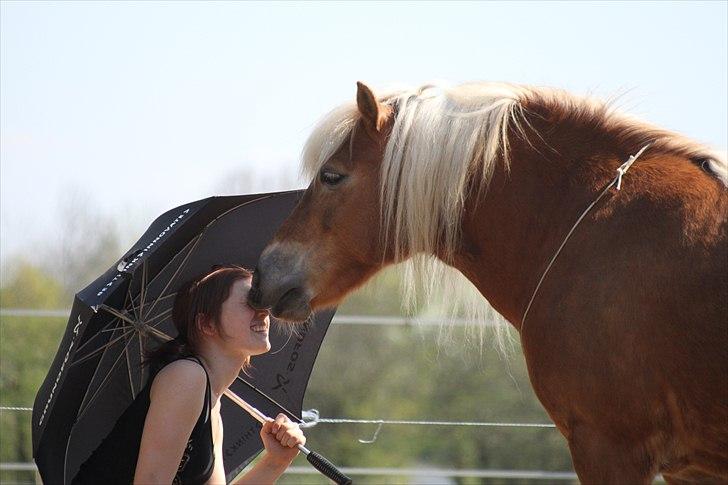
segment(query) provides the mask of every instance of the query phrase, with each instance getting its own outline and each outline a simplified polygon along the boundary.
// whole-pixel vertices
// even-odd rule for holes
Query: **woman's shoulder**
[[[156,395],[173,396],[178,399],[188,399],[198,401],[197,397],[204,398],[207,382],[207,375],[205,370],[199,362],[190,358],[191,359],[178,359],[166,365],[157,372],[153,381],[150,392],[150,396],[153,400]]]

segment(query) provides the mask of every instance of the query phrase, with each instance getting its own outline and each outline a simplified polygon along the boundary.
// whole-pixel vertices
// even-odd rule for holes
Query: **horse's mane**
[[[700,144],[619,113],[608,104],[589,98],[579,97],[560,90],[501,83],[472,83],[451,87],[427,85],[412,89],[398,89],[379,96],[379,101],[393,107],[396,115],[381,167],[381,206],[383,227],[394,227],[393,233],[382,234],[385,243],[391,240],[398,254],[415,254],[414,265],[409,265],[409,280],[405,284],[405,293],[411,298],[414,280],[429,281],[440,289],[443,284],[442,268],[433,268],[434,258],[425,255],[440,254],[446,261],[457,247],[462,209],[474,174],[478,174],[480,188],[487,188],[498,160],[509,165],[509,136],[523,136],[532,131],[527,115],[533,109],[548,111],[555,119],[584,121],[634,147],[633,153],[648,142],[653,142],[656,150],[687,157],[706,165],[728,186],[728,165],[725,158],[712,153]],[[305,176],[312,178],[350,136],[360,116],[355,103],[348,103],[334,109],[320,121],[304,147],[302,170]],[[452,291],[462,294],[457,285],[451,285]],[[474,300],[483,301],[480,295]]]
[[[582,126],[598,134],[616,148],[624,147],[632,151],[622,154],[623,158],[640,148],[650,143],[650,154],[672,155],[693,161],[712,174],[728,188],[728,164],[726,153],[712,150],[704,145],[677,133],[662,129],[618,110],[613,101],[607,102],[594,98],[577,96],[562,90],[547,88],[529,88],[527,94],[520,101],[525,111],[549,112],[549,120],[554,124],[569,124],[573,126]]]

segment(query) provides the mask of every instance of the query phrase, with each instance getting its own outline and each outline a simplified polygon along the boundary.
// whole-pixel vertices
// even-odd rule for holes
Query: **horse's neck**
[[[509,172],[504,170],[504,164],[500,162],[486,193],[472,196],[466,203],[462,229],[462,243],[452,263],[469,278],[497,311],[506,317],[516,328],[520,328],[523,313],[546,266],[584,209],[593,201],[595,194],[609,177],[608,172],[591,164],[574,163],[574,157],[589,157],[594,154],[568,152],[568,148],[559,150],[562,156],[543,155],[544,151],[525,147],[513,147]]]

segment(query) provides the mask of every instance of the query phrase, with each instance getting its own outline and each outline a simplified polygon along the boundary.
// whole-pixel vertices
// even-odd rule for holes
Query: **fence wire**
[[[577,475],[571,471],[557,472],[539,470],[451,469],[423,467],[417,468],[341,467],[340,471],[351,476],[377,476],[421,478],[475,478],[577,481]],[[407,420],[365,419],[334,417],[320,417],[317,409],[303,411],[304,427],[310,427],[320,424],[340,425],[353,424],[374,424],[379,426],[374,439],[382,425],[414,426],[477,427],[537,428],[555,428],[555,424],[547,423],[477,422],[461,421]],[[383,316],[355,315],[338,315],[331,321],[332,325],[342,325],[407,326],[440,326],[442,319]],[[54,318],[68,317],[70,309],[41,310],[12,308],[14,309],[0,309],[0,316]],[[34,463],[0,463],[0,471],[23,471],[34,472],[38,469]],[[311,475],[320,473],[311,467],[299,466],[290,466],[286,473],[294,475]],[[0,411],[11,412],[32,412],[32,406],[0,406]],[[463,319],[448,321],[448,325],[465,326],[475,323]]]

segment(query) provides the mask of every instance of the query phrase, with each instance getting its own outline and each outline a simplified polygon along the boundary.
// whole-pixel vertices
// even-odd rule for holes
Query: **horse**
[[[668,483],[727,482],[728,474],[728,168],[726,157],[682,136],[620,113],[612,104],[550,88],[498,83],[473,83],[454,86],[428,85],[375,95],[369,87],[358,82],[356,100],[336,108],[319,122],[304,146],[302,168],[311,180],[299,203],[261,255],[248,301],[254,308],[270,308],[274,316],[292,322],[303,321],[316,309],[333,306],[384,267],[413,258],[433,259],[461,273],[519,334],[533,390],[568,444],[575,470],[582,483],[650,483],[660,472]]]

